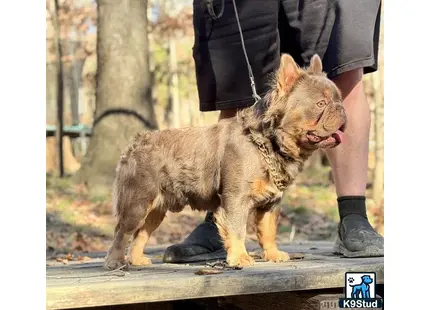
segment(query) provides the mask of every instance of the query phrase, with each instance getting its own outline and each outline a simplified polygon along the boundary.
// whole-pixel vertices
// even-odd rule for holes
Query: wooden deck
[[[67,265],[53,261],[48,261],[46,269],[47,309],[72,308],[178,300],[209,297],[243,295],[276,292],[285,292],[331,288],[343,288],[345,272],[359,271],[364,272],[376,272],[377,283],[382,284],[384,280],[383,257],[377,258],[363,258],[347,259],[331,254],[332,244],[327,242],[303,242],[281,245],[280,248],[301,257],[285,263],[278,264],[266,262],[256,259],[256,265],[241,270],[219,269],[200,263],[186,265],[178,264],[165,264],[161,262],[164,247],[153,248],[147,250],[148,256],[152,258],[153,266],[125,271],[106,272],[102,267],[104,253],[100,253],[94,258],[87,262],[71,262]],[[260,250],[256,244],[248,244],[247,249],[252,253]],[[214,270],[215,274],[207,274],[201,269]]]

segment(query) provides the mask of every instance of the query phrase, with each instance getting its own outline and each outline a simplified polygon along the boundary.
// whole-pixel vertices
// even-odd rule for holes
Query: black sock
[[[366,207],[366,202],[365,204],[366,197],[364,196],[341,196],[343,197],[338,197],[337,202],[338,200],[338,208],[341,222],[345,216],[346,216],[350,214],[357,214],[362,216],[366,218],[367,220]]]

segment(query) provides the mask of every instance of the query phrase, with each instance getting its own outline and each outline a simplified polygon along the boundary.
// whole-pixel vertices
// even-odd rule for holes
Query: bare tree
[[[127,0],[123,1],[111,0],[99,0],[97,8],[98,14],[97,43],[97,76],[96,109],[93,126],[93,133],[83,165],[77,176],[79,180],[86,184],[93,195],[103,195],[110,191],[115,172],[115,167],[120,155],[124,148],[137,132],[145,130],[153,130],[158,128],[151,100],[151,88],[149,66],[149,54],[147,24],[147,0]]]
[[[180,127],[180,107],[179,88],[178,90],[179,84],[177,62],[176,51],[176,47],[175,38],[170,38],[168,45],[169,67],[168,90],[169,91],[168,98],[168,114],[168,119],[170,127],[176,128]]]
[[[152,4],[157,8],[157,17],[152,20],[149,26],[152,42],[154,42],[154,46],[158,46],[158,56],[154,57],[153,61],[154,69],[154,83],[165,86],[167,96],[162,98],[157,97],[158,102],[166,102],[160,106],[164,106],[164,121],[161,122],[169,127],[179,127],[185,124],[181,120],[181,113],[184,109],[184,101],[181,100],[179,83],[181,78],[190,74],[194,74],[194,70],[189,69],[185,70],[183,63],[178,59],[178,53],[180,53],[180,42],[183,37],[190,36],[192,29],[192,13],[174,0],[159,0]],[[191,57],[186,60],[191,64]]]
[[[57,151],[56,149],[58,169],[58,175],[63,178],[64,174],[63,141],[63,108],[64,106],[63,101],[64,97],[63,90],[64,92],[63,77],[62,48],[61,47],[61,37],[60,32],[61,32],[59,20],[59,7],[58,0],[54,0],[53,5],[54,9],[52,15],[53,25],[55,30],[54,41],[54,47],[56,52],[57,66],[57,74],[56,78],[57,86],[56,90],[57,96],[57,105],[56,109],[57,113],[56,122],[56,133],[55,131]]]

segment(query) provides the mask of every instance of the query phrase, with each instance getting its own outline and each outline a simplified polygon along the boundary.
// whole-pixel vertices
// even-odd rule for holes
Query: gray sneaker
[[[373,229],[367,218],[357,214],[350,214],[345,216],[339,225],[338,230],[338,235],[334,247],[334,253],[343,255],[343,256],[351,258],[360,257],[375,257],[384,256],[384,238]]]
[[[182,243],[169,246],[165,251],[163,259],[163,262],[168,263],[186,263],[211,260],[226,259],[226,254],[221,239],[218,233],[218,230],[214,222],[213,213],[208,211],[204,222],[198,225]]]

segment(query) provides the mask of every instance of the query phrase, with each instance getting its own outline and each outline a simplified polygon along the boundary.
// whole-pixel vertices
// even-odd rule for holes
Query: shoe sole
[[[366,250],[358,251],[350,251],[346,249],[339,237],[337,237],[335,243],[333,252],[335,253],[333,254],[343,255],[344,257],[351,258],[355,258],[376,257],[383,257],[384,255],[383,249],[382,252],[378,247],[374,246],[370,246],[365,249]]]
[[[213,252],[200,254],[192,256],[174,257],[166,257],[166,255],[163,259],[163,262],[168,263],[192,263],[196,262],[209,261],[221,259],[226,259],[226,252],[223,248]]]

